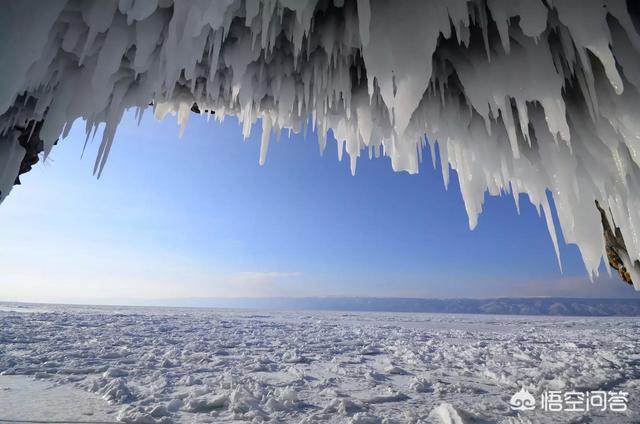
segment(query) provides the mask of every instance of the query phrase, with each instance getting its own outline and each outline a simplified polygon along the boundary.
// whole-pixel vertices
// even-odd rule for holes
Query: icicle
[[[262,121],[262,131],[260,151],[260,156],[259,163],[261,166],[265,164],[268,147],[270,138],[271,132],[272,123],[270,118],[266,116],[263,116]]]
[[[602,233],[592,201],[604,198],[627,244],[630,264],[640,259],[640,39],[635,23],[640,19],[624,0],[441,0],[396,2],[292,0],[144,1],[79,1],[47,0],[33,12],[25,0],[0,13],[0,191],[0,202],[9,192],[21,159],[14,126],[43,121],[39,134],[47,156],[59,135],[66,133],[77,118],[85,118],[88,135],[105,125],[94,172],[99,175],[104,168],[122,112],[136,107],[138,120],[150,103],[158,120],[169,114],[176,115],[183,135],[192,105],[221,123],[228,114],[239,118],[245,139],[258,119],[263,120],[259,164],[265,164],[271,132],[316,132],[321,154],[326,147],[329,130],[337,138],[339,160],[346,151],[353,174],[363,148],[371,157],[388,156],[395,171],[418,172],[427,143],[434,168],[439,160],[444,184],[448,188],[451,168],[458,176],[471,227],[475,226],[485,194],[511,193],[517,206],[524,193],[539,211],[543,210],[556,255],[560,249],[549,202],[542,193],[551,192],[565,241],[578,244],[590,276],[596,274],[603,254]]]

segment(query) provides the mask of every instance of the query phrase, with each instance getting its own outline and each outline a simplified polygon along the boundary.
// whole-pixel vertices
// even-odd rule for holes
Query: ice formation
[[[155,424],[184,423],[353,423],[499,423],[503,424],[566,423],[637,424],[640,420],[640,370],[637,351],[638,317],[556,317],[431,314],[305,310],[301,311],[175,308],[7,304],[0,302],[0,340],[0,386],[12,389],[0,392],[0,422],[111,422]],[[571,410],[568,402],[563,410],[549,412],[539,404],[544,391],[581,392],[591,389],[627,394],[627,411],[596,407]],[[537,399],[537,409],[514,412],[507,402],[524,387]],[[30,392],[14,390],[12,381],[29,381]],[[38,382],[48,382],[50,392],[36,391]],[[111,404],[89,403],[94,394]],[[66,397],[55,402],[45,402],[58,394]],[[94,416],[80,415],[93,405]],[[292,351],[299,360],[290,361]]]
[[[325,147],[329,129],[337,140],[340,159],[345,149],[354,173],[359,155],[390,156],[394,171],[418,172],[422,151],[429,146],[435,164],[438,156],[446,185],[450,168],[457,172],[471,228],[475,227],[485,194],[512,193],[517,206],[522,193],[544,213],[556,253],[559,249],[548,197],[553,197],[564,239],[579,246],[588,274],[596,276],[601,259],[606,256],[599,211],[593,206],[596,199],[624,236],[628,255],[622,258],[640,289],[640,276],[633,265],[640,257],[640,68],[639,2],[629,0],[251,0],[46,0],[11,0],[3,3],[0,24],[0,200],[9,193],[25,155],[25,143],[19,141],[20,131],[40,121],[39,134],[45,155],[78,117],[86,120],[87,136],[104,122],[105,129],[95,167],[98,174],[104,167],[118,122],[127,108],[137,107],[140,115],[150,106],[159,118],[170,112],[185,126],[192,105],[221,119],[228,114],[239,117],[246,137],[258,118],[264,127],[259,162],[265,163],[270,133],[283,130],[304,131],[309,125],[318,130],[321,151]]]

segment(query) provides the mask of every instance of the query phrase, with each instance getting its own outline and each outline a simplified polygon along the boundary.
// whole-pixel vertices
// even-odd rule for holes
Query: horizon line
[[[163,305],[162,302],[199,301],[233,301],[304,300],[407,300],[430,301],[479,301],[502,300],[547,300],[551,299],[589,301],[628,301],[640,303],[640,298],[628,297],[596,297],[574,296],[504,296],[482,297],[422,297],[400,296],[352,296],[329,295],[325,296],[200,296],[153,298],[64,298],[48,300],[8,300],[0,299],[0,304],[30,304],[53,305],[100,306],[121,306],[160,307],[164,306],[171,307],[183,307],[171,305]],[[184,307],[197,307],[204,308],[209,307],[193,305]],[[134,302],[144,302],[139,304]]]

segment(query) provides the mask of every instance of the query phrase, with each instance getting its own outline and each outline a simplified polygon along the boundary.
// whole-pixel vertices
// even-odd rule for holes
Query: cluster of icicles
[[[283,130],[304,131],[309,125],[318,130],[320,148],[324,149],[330,129],[337,140],[340,157],[346,148],[354,173],[358,156],[389,156],[395,171],[418,172],[423,150],[429,146],[434,163],[438,157],[446,185],[450,168],[457,172],[471,227],[475,227],[485,194],[512,193],[517,207],[521,193],[544,212],[556,253],[558,248],[548,193],[554,200],[565,241],[579,245],[589,275],[596,275],[605,250],[599,213],[593,202],[597,199],[623,233],[631,261],[640,259],[640,62],[639,7],[623,0],[262,0],[23,0],[4,3],[0,21],[0,201],[9,192],[25,150],[17,142],[16,126],[43,119],[41,131],[45,155],[78,117],[86,120],[87,137],[100,123],[106,125],[95,167],[98,174],[105,164],[117,126],[126,108],[153,109],[159,118],[171,111],[184,126],[194,103],[203,111],[215,111],[215,117],[237,116],[243,125],[245,138],[258,119],[264,128],[259,163],[265,162],[270,133]]]

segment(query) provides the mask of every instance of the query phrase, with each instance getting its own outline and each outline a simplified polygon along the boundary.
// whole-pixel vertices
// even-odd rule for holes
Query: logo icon
[[[536,401],[533,395],[523,388],[517,392],[511,397],[509,403],[512,410],[522,411],[527,410],[534,410],[536,406]]]

